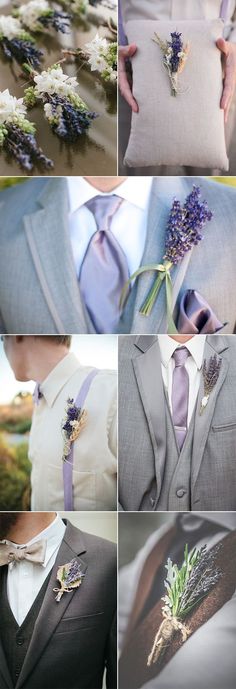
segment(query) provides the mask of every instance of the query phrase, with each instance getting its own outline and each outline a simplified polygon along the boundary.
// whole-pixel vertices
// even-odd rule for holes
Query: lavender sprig
[[[56,600],[59,603],[64,592],[68,593],[72,593],[74,589],[79,587],[82,583],[82,579],[85,575],[81,572],[81,565],[75,557],[69,562],[64,565],[60,566],[57,572],[57,579],[60,584],[60,588],[54,588],[53,591],[57,593]]]
[[[178,199],[174,199],[167,227],[165,251],[164,259],[173,264],[177,264],[192,247],[200,242],[203,238],[201,232],[207,222],[212,219],[213,214],[209,209],[206,201],[201,201],[201,192],[199,187],[193,185],[193,189],[187,198],[182,208]]]
[[[179,93],[178,78],[179,74],[183,71],[189,51],[189,44],[183,45],[182,34],[177,32],[170,33],[171,39],[170,41],[164,41],[159,37],[157,33],[154,34],[154,38],[152,40],[158,44],[161,49],[163,53],[163,63],[168,73],[171,85],[171,92],[174,97]]]
[[[2,47],[5,57],[11,61],[15,59],[18,64],[21,65],[26,62],[30,64],[34,68],[38,67],[43,56],[43,52],[35,46],[33,41],[28,40],[24,40],[20,38],[14,38],[10,39],[6,38],[1,38],[1,43]]]
[[[32,170],[36,164],[46,169],[52,169],[54,165],[52,160],[45,156],[41,148],[37,144],[34,134],[25,133],[20,128],[15,125],[7,125],[6,128],[7,134],[5,137],[3,146],[7,154],[14,158],[25,171],[28,172],[32,171]]]
[[[210,395],[214,388],[218,380],[221,368],[222,363],[222,359],[218,358],[215,353],[208,361],[208,363],[206,359],[204,360],[202,374],[203,372],[204,390],[204,395],[201,401],[200,414],[202,414],[204,410],[208,403]]]
[[[174,265],[178,264],[184,257],[186,253],[199,243],[203,238],[202,231],[206,223],[212,219],[213,213],[208,209],[208,205],[206,201],[201,201],[201,195],[200,188],[193,185],[193,189],[186,199],[183,208],[177,199],[174,199],[170,213],[166,232],[165,253],[163,257],[163,263],[141,266],[130,278],[126,283],[122,291],[121,298],[121,308],[124,304],[129,286],[134,279],[143,273],[153,271],[157,274],[154,283],[147,296],[140,310],[141,315],[149,316],[155,303],[163,282],[165,282],[166,290],[167,314],[167,333],[172,334],[178,333],[172,316],[172,282],[170,272]]]

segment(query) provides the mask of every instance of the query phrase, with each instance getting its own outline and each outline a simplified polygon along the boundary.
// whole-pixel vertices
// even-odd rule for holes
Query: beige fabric
[[[88,415],[87,425],[74,445],[73,489],[75,510],[116,510],[116,440],[117,377],[115,371],[101,370],[93,380],[84,405]],[[30,436],[29,455],[32,465],[31,483],[32,487],[32,510],[59,510],[64,508],[62,460],[63,449],[62,422],[65,417],[66,401],[70,398],[76,399],[80,389],[91,369],[80,365],[75,355],[71,352],[55,367],[40,387],[44,396],[35,408]]]
[[[138,49],[132,61],[133,71],[133,94],[139,104],[139,113],[133,113],[130,138],[124,161],[126,165],[132,167],[162,165],[182,165],[228,169],[228,160],[226,151],[224,129],[224,116],[219,104],[222,90],[222,79],[220,54],[215,45],[216,39],[222,34],[223,24],[220,19],[212,22],[200,21],[190,21],[164,22],[147,20],[143,22],[137,21],[128,22],[126,28],[129,43],[137,43]],[[184,42],[190,41],[190,53],[184,70],[178,79],[181,92],[177,97],[171,96],[170,80],[163,64],[163,53],[157,44],[152,41],[155,31],[164,40],[168,40],[171,31],[181,31]]]

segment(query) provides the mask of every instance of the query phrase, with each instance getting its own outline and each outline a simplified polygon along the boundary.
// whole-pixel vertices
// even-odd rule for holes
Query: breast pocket
[[[81,630],[99,628],[103,621],[104,613],[102,612],[92,614],[78,617],[66,617],[61,620],[56,630],[55,634],[62,634],[70,632],[75,632]]]
[[[223,432],[232,430],[233,431],[235,430],[236,432],[236,421],[231,421],[233,422],[226,422],[223,424],[217,425],[213,425],[212,428],[213,432],[217,433],[218,432]]]

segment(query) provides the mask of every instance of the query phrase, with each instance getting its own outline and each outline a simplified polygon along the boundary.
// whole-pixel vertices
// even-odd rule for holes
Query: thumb
[[[124,50],[124,54],[123,52],[124,57],[129,58],[127,57],[132,57],[135,53],[137,49],[137,47],[135,43],[128,45]]]
[[[229,53],[229,46],[228,42],[223,39],[224,38],[219,38],[216,42],[216,46],[217,46],[219,50],[227,56]]]

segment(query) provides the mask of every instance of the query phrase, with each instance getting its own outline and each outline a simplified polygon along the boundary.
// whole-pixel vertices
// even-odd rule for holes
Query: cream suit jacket
[[[155,19],[159,20],[174,19],[201,19],[205,17],[207,19],[214,19],[219,17],[221,6],[221,0],[145,0],[145,2],[140,2],[140,0],[121,0],[123,20],[125,25],[128,20],[137,19]],[[229,3],[226,22],[225,35],[228,39],[236,42],[236,4],[235,0],[229,0]]]
[[[116,510],[116,431],[117,377],[115,372],[101,369],[93,380],[83,407],[88,413],[87,424],[74,446],[73,491],[75,510]],[[80,365],[75,355],[71,352],[55,367],[40,387],[43,395],[34,411],[29,444],[29,457],[32,463],[31,483],[32,487],[32,510],[41,511],[59,510],[64,508],[63,473],[63,445],[62,422],[65,417],[66,403],[69,398],[76,399],[82,384],[92,369]]]

